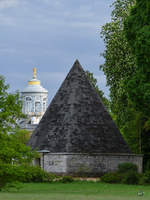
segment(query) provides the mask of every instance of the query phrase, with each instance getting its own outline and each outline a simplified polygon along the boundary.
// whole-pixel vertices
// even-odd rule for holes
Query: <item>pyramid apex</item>
[[[76,59],[70,71],[71,71],[78,68],[79,69],[82,71],[84,71],[78,59]]]
[[[75,64],[80,64],[79,60],[77,58],[74,63]]]

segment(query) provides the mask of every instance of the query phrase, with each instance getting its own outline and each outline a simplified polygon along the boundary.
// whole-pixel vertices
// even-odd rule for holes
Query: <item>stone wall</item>
[[[44,163],[43,160],[43,155],[41,159],[42,167],[43,169],[43,163],[44,165],[44,170],[55,173],[60,174],[70,174],[74,175],[78,174],[97,175],[102,174],[108,172],[117,170],[117,166],[121,163],[128,162],[136,164],[138,166],[138,170],[141,174],[142,170],[143,157],[142,155],[128,154],[105,154],[101,153],[85,154],[77,154],[69,153],[71,154],[63,153],[49,153],[44,155]]]

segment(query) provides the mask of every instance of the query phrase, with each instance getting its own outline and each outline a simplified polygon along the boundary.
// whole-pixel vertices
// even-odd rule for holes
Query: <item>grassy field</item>
[[[114,184],[110,184],[86,182],[74,182],[69,184],[55,183],[48,183],[50,184],[42,183],[37,184],[35,183],[27,184],[23,184],[23,186],[19,191],[15,192],[0,192],[0,200],[135,200],[139,199],[146,200],[150,200],[150,186],[134,186]],[[138,196],[137,194],[141,189],[144,193],[144,196]]]

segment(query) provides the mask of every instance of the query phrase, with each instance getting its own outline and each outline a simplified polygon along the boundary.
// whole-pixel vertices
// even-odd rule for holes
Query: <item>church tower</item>
[[[44,88],[41,85],[40,80],[37,79],[37,72],[36,68],[33,68],[33,75],[32,79],[28,81],[28,86],[21,92],[22,96],[23,104],[23,110],[22,110],[25,115],[27,115],[27,119],[24,121],[22,121],[22,123],[21,128],[30,129],[35,129],[31,127],[36,127],[36,126],[39,122],[41,119],[47,108],[48,100],[48,91]]]

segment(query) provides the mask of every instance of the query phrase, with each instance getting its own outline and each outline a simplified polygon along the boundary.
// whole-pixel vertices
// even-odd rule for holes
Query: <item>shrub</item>
[[[116,172],[112,172],[108,173],[101,177],[101,181],[107,183],[120,183],[121,182],[121,178],[122,178],[121,174],[120,174]]]
[[[143,176],[142,179],[142,183],[145,184],[150,184],[150,171],[146,171]]]
[[[133,184],[138,184],[140,180],[142,183],[142,176],[139,174],[138,173],[137,166],[135,164],[129,163],[123,163],[118,165],[118,169],[117,172],[112,172],[108,173],[101,177],[101,181],[103,182],[110,183],[116,183]]]
[[[121,163],[123,164],[119,164],[118,167],[118,172],[124,174],[122,173],[127,173],[131,171],[133,172],[137,172],[138,170],[137,169],[137,165],[136,165],[132,163]]]
[[[125,184],[138,184],[140,179],[140,175],[136,172],[133,172],[132,170],[128,172],[129,173],[124,174],[124,176],[121,182]]]
[[[0,164],[0,188],[3,188],[6,184],[13,183],[17,181],[22,182],[52,182],[55,178],[56,176],[47,172],[43,171],[41,168],[33,166],[25,165],[14,165],[4,164]]]
[[[8,183],[10,183],[16,181],[16,172],[15,167],[9,164],[0,163],[0,188],[2,188]]]
[[[18,168],[18,172],[17,176],[18,174],[17,180],[21,181],[22,182],[49,182],[53,181],[53,180],[56,176],[47,172],[43,171],[41,168],[33,166],[19,166]]]
[[[69,183],[74,181],[72,177],[70,176],[63,176],[63,178],[61,180],[62,183]]]

